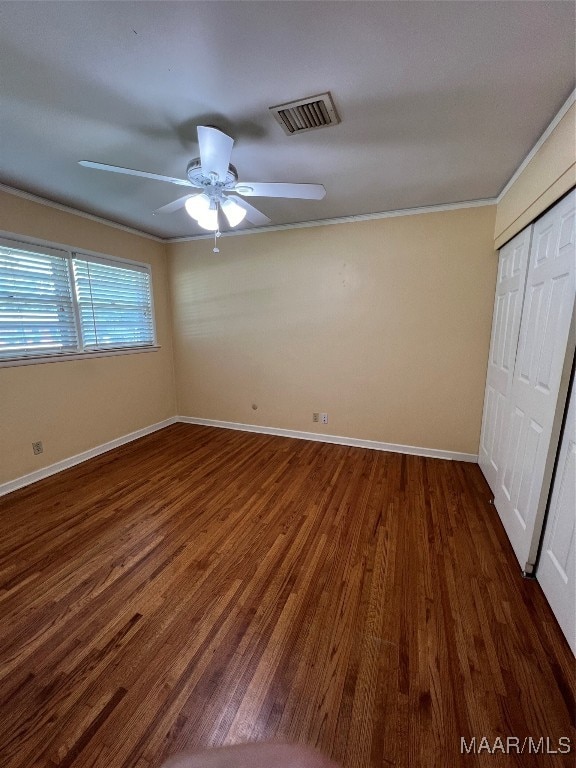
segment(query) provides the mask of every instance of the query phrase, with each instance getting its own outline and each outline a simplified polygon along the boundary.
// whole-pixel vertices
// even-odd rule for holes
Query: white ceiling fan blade
[[[84,167],[93,168],[99,170],[107,171],[140,177],[167,182],[184,186],[194,186],[188,180],[165,176],[142,171],[94,162],[92,161],[83,160],[78,163]]]
[[[213,173],[217,174],[220,181],[225,181],[228,170],[232,149],[234,142],[232,138],[215,128],[203,126],[197,128],[202,171],[206,175]]]
[[[227,199],[233,200],[239,205],[246,210],[246,219],[251,223],[257,225],[263,225],[271,223],[271,219],[241,198],[233,194],[231,195],[227,195]]]
[[[239,182],[235,187],[235,191],[244,196],[273,197],[307,199],[320,199],[324,198],[326,191],[323,185],[319,184],[275,183],[249,182]]]
[[[179,209],[184,207],[186,203],[189,199],[203,193],[195,193],[197,194],[187,195],[177,199],[153,211],[153,215],[164,213],[171,213]]]

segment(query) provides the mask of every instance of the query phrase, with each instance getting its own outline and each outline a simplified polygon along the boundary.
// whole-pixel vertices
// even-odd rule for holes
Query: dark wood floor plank
[[[572,766],[574,762],[574,660],[536,582],[523,579],[476,465],[196,426],[177,424],[0,499],[3,535],[0,539],[0,765],[9,768],[157,768],[165,757],[179,749],[276,738],[307,743],[324,750],[347,768],[445,768],[449,766]],[[572,755],[461,754],[461,738],[478,740],[510,736],[572,740]]]

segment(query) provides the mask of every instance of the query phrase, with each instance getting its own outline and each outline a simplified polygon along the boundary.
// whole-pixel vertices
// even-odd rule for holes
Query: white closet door
[[[536,576],[559,623],[573,651],[576,655],[576,403],[576,385],[573,385],[555,476],[541,554]]]
[[[511,413],[504,449],[502,467],[495,499],[495,504],[521,566],[528,573],[532,571],[536,557],[560,428],[574,346],[573,333],[573,318],[575,298],[575,211],[576,193],[572,192],[534,224],[526,288],[510,402]]]
[[[518,340],[532,229],[530,225],[504,246],[500,251],[492,327],[479,455],[479,464],[493,492],[496,493],[502,457],[502,442],[505,434]]]

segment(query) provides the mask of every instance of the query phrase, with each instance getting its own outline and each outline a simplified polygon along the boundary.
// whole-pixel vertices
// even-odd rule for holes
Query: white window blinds
[[[76,255],[73,259],[73,264],[81,330],[85,349],[103,349],[152,344],[154,335],[152,316],[150,284],[150,275],[145,268],[129,268],[111,263],[87,260]]]
[[[155,339],[150,268],[146,265],[0,239],[0,362],[25,358],[76,354],[154,346]]]
[[[0,359],[31,354],[38,355],[77,350],[78,341],[70,282],[69,265],[66,252],[59,253],[48,249],[21,250],[0,244]]]

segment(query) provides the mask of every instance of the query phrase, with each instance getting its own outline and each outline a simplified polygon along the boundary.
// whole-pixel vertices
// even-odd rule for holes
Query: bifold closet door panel
[[[495,500],[495,504],[520,564],[525,572],[531,572],[535,563],[559,436],[574,350],[575,265],[576,257],[575,226],[576,194],[574,190],[534,224],[519,339],[510,400],[510,417],[503,448],[503,458]]]
[[[479,465],[494,495],[497,488],[502,456],[502,444],[505,434],[507,418],[509,417],[509,403],[518,341],[532,230],[532,224],[509,242],[500,250],[493,317],[479,452]]]
[[[573,384],[554,480],[541,554],[536,576],[574,654],[576,654],[576,386]]]

